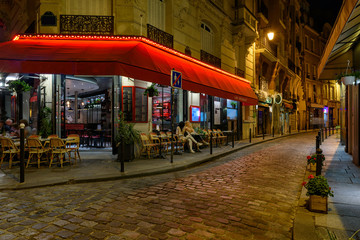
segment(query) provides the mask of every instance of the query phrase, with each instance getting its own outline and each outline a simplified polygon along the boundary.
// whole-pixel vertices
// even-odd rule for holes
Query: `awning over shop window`
[[[142,37],[99,36],[49,35],[22,35],[14,40],[0,44],[0,72],[15,73],[38,73],[84,75],[120,75],[142,80],[158,83],[164,85],[170,85],[170,74],[172,69],[182,72],[183,82],[183,89],[243,102],[246,105],[255,105],[258,101],[256,96],[247,80],[206,64],[200,61],[168,48]]]

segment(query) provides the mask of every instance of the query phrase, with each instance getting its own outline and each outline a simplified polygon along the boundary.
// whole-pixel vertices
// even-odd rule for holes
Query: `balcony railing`
[[[235,75],[240,76],[238,77],[243,77],[244,79],[245,75],[245,71],[240,69],[236,67],[235,68]]]
[[[265,49],[269,52],[274,56],[277,57],[277,45],[273,45],[268,41],[266,37],[263,37],[262,39],[261,37],[259,41],[257,41],[257,45],[256,48],[259,49]]]
[[[172,35],[161,30],[149,24],[147,24],[147,37],[152,40],[165,46],[171,48],[173,48],[173,37]]]
[[[245,24],[251,29],[252,29],[255,33],[257,29],[256,26],[257,25],[256,23],[257,21],[254,15],[244,6],[242,6],[235,11],[235,24]]]
[[[200,55],[201,61],[202,61],[209,64],[219,68],[221,68],[221,59],[203,50],[200,51]]]
[[[83,15],[60,15],[60,33],[65,34],[84,34],[107,35],[114,35],[114,16],[105,16]]]

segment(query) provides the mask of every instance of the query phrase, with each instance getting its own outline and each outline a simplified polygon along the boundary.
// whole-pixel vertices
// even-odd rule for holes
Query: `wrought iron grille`
[[[67,34],[83,34],[106,35],[113,35],[114,31],[114,16],[105,16],[83,15],[60,15],[60,33]]]
[[[221,68],[221,59],[203,50],[201,50],[200,53],[201,61],[202,61],[209,64],[219,68]]]
[[[152,40],[165,46],[171,48],[173,48],[173,37],[172,35],[161,30],[149,24],[147,24],[147,37]]]
[[[245,71],[240,69],[236,67],[235,68],[235,75],[240,76],[238,77],[243,77],[244,79],[245,75]]]

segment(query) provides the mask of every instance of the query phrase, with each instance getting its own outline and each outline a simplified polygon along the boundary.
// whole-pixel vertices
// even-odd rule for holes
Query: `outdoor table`
[[[229,135],[232,135],[233,133],[233,131],[229,130],[227,131],[222,131],[227,137],[226,145],[224,146],[228,146],[229,145],[228,140]]]

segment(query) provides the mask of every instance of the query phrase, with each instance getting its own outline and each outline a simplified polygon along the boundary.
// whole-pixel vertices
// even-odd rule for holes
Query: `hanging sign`
[[[175,88],[182,89],[182,73],[174,70],[171,70],[171,87]]]

